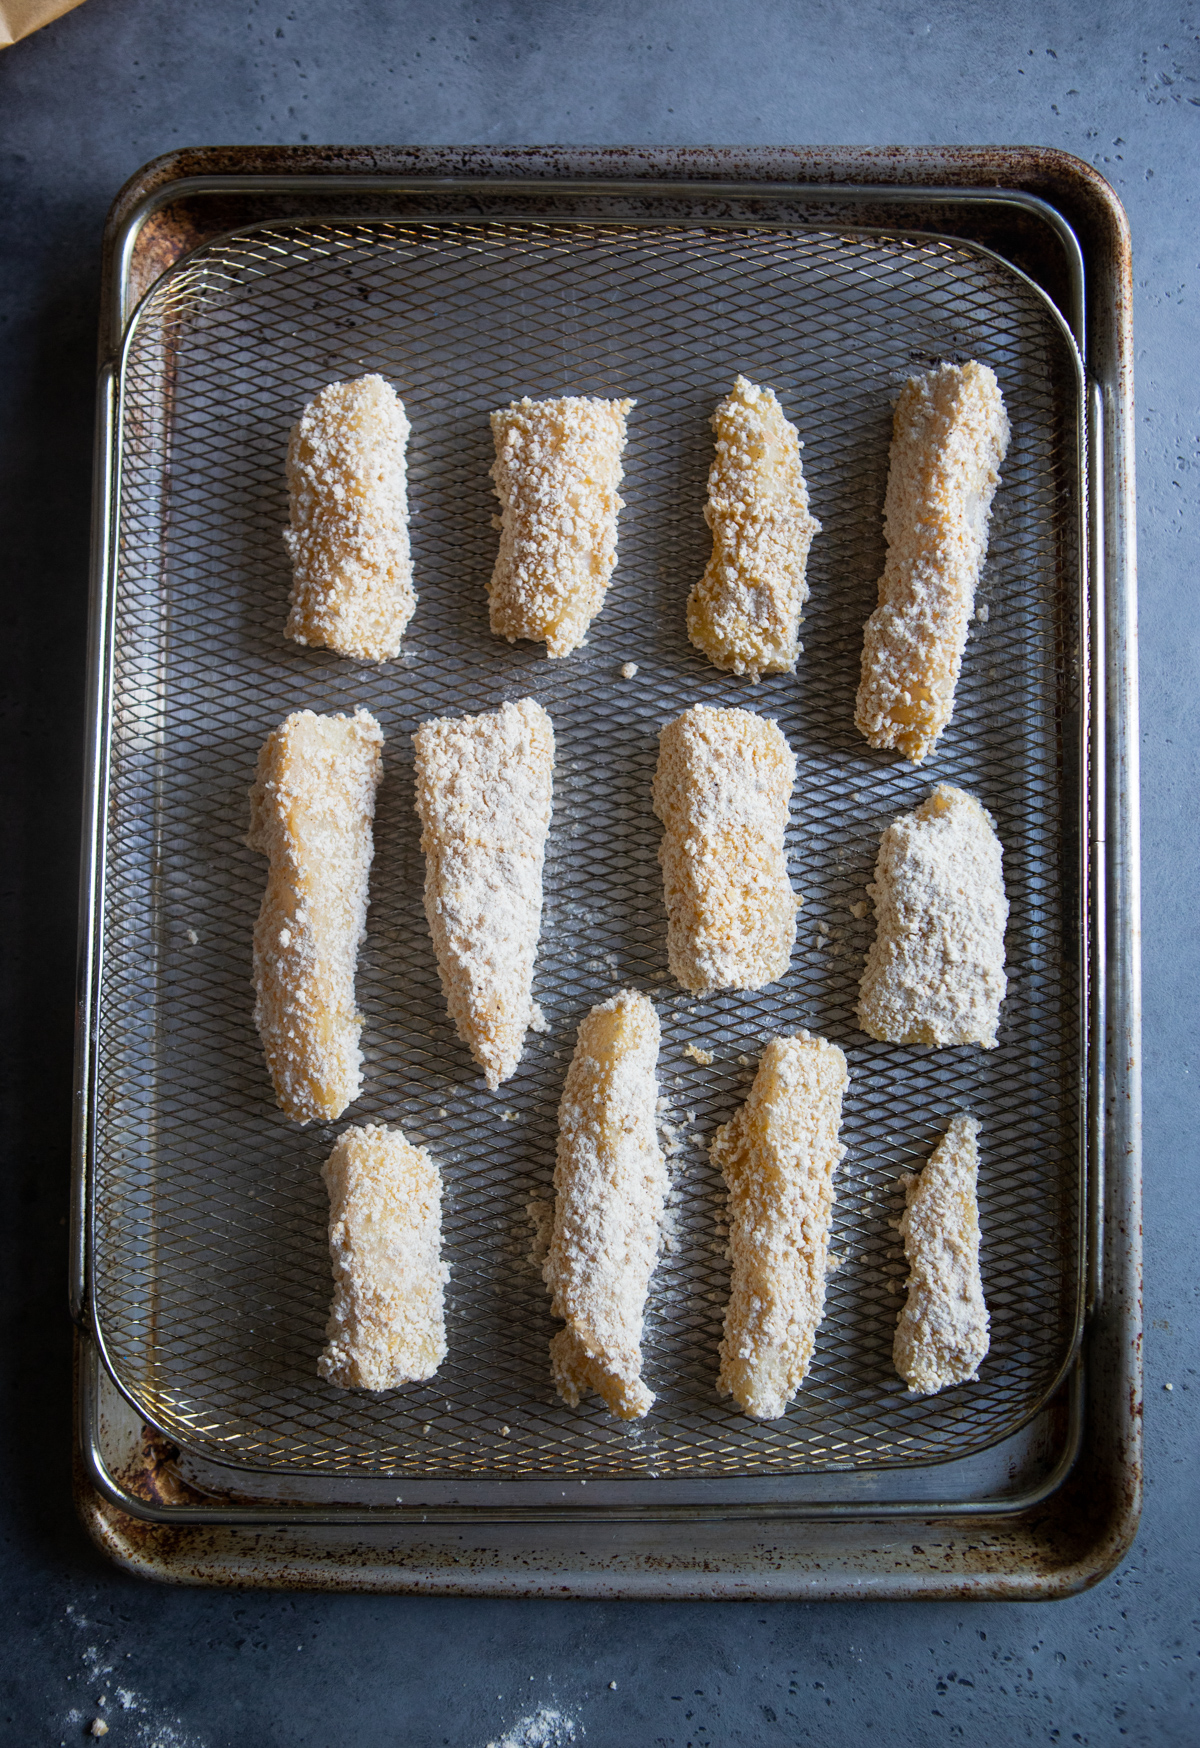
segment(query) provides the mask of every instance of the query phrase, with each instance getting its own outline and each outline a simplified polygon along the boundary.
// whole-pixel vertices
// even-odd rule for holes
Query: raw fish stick
[[[512,641],[519,638],[545,642],[549,657],[564,657],[580,646],[603,603],[616,561],[618,514],[624,503],[618,494],[626,436],[626,417],[636,402],[573,397],[536,402],[526,398],[490,415],[497,458],[490,473],[501,505],[499,550],[489,585],[491,631]]]
[[[843,1098],[849,1082],[845,1057],[839,1048],[803,1030],[793,1037],[774,1038],[767,1046],[747,1100],[730,1122],[716,1131],[710,1151],[713,1162],[722,1169],[729,1191],[730,1251],[733,1265],[717,1388],[755,1419],[781,1418],[806,1375],[824,1309],[834,1172],[845,1151],[838,1140]]]
[[[381,376],[371,375],[350,382],[329,384],[308,404],[291,435],[287,459],[291,522],[283,537],[293,562],[294,578],[286,634],[300,644],[325,646],[348,657],[376,663],[396,656],[415,606],[408,526],[406,448],[410,427],[402,402]]]
[[[1011,430],[996,377],[989,367],[972,362],[962,366],[946,364],[907,382],[896,404],[885,505],[886,560],[875,610],[866,623],[855,723],[873,748],[897,748],[916,765],[927,756],[950,719],[978,580],[987,549],[990,512]]]
[[[989,1318],[984,1299],[979,1263],[980,1233],[976,1191],[978,1164],[978,1121],[963,1113],[953,1118],[946,1133],[920,1174],[905,1177],[906,1207],[899,1226],[910,1268],[906,1303],[899,1315],[894,1342],[894,1364],[913,1394],[930,1394],[977,1377],[979,1365],[989,1350]]]
[[[513,1074],[521,1057],[527,1028],[539,1018],[532,999],[532,979],[541,921],[544,853],[551,815],[555,743],[551,719],[540,705],[529,698],[484,715],[427,720],[416,733],[416,806],[423,825],[421,845],[426,861],[425,908],[450,1016],[493,1090]]]
[[[319,1375],[345,1388],[380,1391],[431,1378],[446,1355],[442,1293],[449,1274],[441,1260],[441,1178],[428,1150],[410,1144],[400,1130],[370,1125],[348,1128],[339,1139],[322,1171],[330,1199],[329,1237],[334,1283],[326,1346],[318,1362]]]
[[[560,1396],[573,1407],[588,1390],[598,1393],[618,1417],[631,1420],[645,1414],[655,1399],[641,1378],[643,1309],[659,1246],[659,1227],[669,1182],[656,1134],[656,1067],[660,1037],[659,1018],[646,995],[626,991],[592,1009],[582,1022],[560,1104],[554,1229],[543,1273],[553,1296],[552,1311],[568,1325],[550,1343],[552,1373]]]
[[[821,525],[811,516],[797,430],[784,416],[774,392],[739,377],[713,417],[717,451],[709,474],[705,518],[713,534],[713,550],[707,568],[688,599],[687,616],[689,638],[717,667],[758,679],[762,673],[794,671],[800,647],[798,632],[802,609],[809,592],[806,577],[809,549]]]
[[[920,808],[895,820],[882,834],[874,882],[867,890],[875,905],[878,931],[866,959],[857,1012],[862,1028],[873,1037],[890,1042],[941,1046],[975,1043],[995,1049],[1000,1006],[1006,992],[1004,934],[1009,910],[1002,874],[1002,848],[990,815],[972,795],[952,785],[940,783]]]
[[[279,1104],[294,1122],[336,1119],[361,1090],[361,1016],[354,997],[359,943],[365,938],[369,872],[373,854],[373,815],[382,761],[383,733],[370,713],[360,708],[352,717],[293,713],[270,735],[259,754],[256,781],[251,790],[248,845],[270,857],[268,880],[254,934],[253,973],[257,995],[255,1018]]]
[[[695,705],[662,730],[653,794],[653,808],[666,827],[659,853],[668,919],[668,955],[671,973],[686,988],[700,995],[715,989],[756,989],[782,977],[787,970],[796,930],[797,899],[788,878],[784,838],[796,765],[788,743],[774,722],[744,710]]]

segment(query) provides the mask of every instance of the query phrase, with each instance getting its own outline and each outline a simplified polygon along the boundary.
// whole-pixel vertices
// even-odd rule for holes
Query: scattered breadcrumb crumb
[[[712,1064],[714,1057],[712,1052],[703,1049],[690,1042],[682,1048],[682,1054],[689,1057],[699,1065],[708,1066]]]
[[[554,1222],[554,1200],[540,1196],[531,1196],[526,1203],[526,1212],[531,1226],[531,1235],[528,1256],[529,1261],[540,1276],[548,1253]]]
[[[622,665],[621,674],[624,679],[629,680],[635,677],[639,670],[638,663],[631,661],[627,661]]]
[[[868,915],[869,903],[863,899],[850,904],[849,908],[852,915],[858,920],[862,920]]]

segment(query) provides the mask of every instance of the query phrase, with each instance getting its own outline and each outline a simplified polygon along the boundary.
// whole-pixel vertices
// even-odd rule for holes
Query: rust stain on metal
[[[132,1495],[154,1505],[195,1505],[207,1503],[206,1496],[183,1480],[176,1467],[180,1453],[180,1448],[151,1426],[143,1424],[139,1455],[115,1474],[114,1479]]]

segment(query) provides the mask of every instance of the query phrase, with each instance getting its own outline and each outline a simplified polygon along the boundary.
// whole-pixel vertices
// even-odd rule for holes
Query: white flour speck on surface
[[[577,1731],[581,1728],[574,1720],[557,1710],[543,1706],[510,1727],[502,1737],[489,1742],[486,1748],[566,1748],[577,1741]]]
[[[97,1703],[106,1706],[110,1692],[126,1717],[114,1717],[102,1732],[136,1748],[208,1748],[207,1739],[188,1730],[177,1716],[162,1715],[154,1700],[128,1687],[109,1688],[100,1678],[111,1673],[115,1662],[123,1653],[109,1643],[87,1645],[80,1655],[89,1675],[103,1691]],[[67,1605],[66,1618],[77,1630],[97,1631],[97,1623],[92,1622],[72,1605]],[[76,1731],[87,1722],[88,1714],[74,1707],[67,1715],[66,1724]],[[98,1734],[88,1722],[88,1735]]]

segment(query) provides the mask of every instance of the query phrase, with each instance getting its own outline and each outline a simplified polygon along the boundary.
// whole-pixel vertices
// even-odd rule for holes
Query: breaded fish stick
[[[337,1119],[361,1089],[361,1016],[357,1010],[354,985],[358,950],[365,932],[375,795],[381,772],[383,733],[370,713],[360,708],[352,717],[293,713],[269,736],[259,754],[255,784],[250,791],[251,824],[246,844],[270,857],[267,884],[254,934],[255,1018],[279,1104],[294,1122]]]
[[[641,1379],[641,1341],[645,1298],[659,1250],[659,1225],[668,1188],[666,1166],[656,1138],[656,1067],[660,1038],[659,1018],[647,996],[627,990],[592,1009],[579,1026],[577,1042],[560,1101],[554,1229],[542,1275],[553,1294],[552,1311],[568,1325],[550,1341],[552,1374],[559,1394],[572,1408],[589,1389],[602,1396],[612,1412],[625,1421],[645,1415],[655,1398]]]
[[[898,748],[915,765],[926,757],[953,714],[954,695],[981,568],[987,551],[990,510],[1011,433],[1000,389],[991,368],[972,362],[962,366],[944,364],[906,383],[896,404],[884,516],[888,550],[875,610],[866,623],[855,723],[873,748]]]
[[[512,641],[521,638],[546,642],[548,657],[567,656],[583,642],[591,623],[601,609],[616,560],[617,516],[624,503],[618,494],[628,414],[636,402],[573,397],[536,402],[526,398],[490,415],[497,458],[490,472],[501,507],[499,551],[488,587],[491,631]]]
[[[977,1377],[979,1366],[989,1349],[989,1319],[983,1294],[979,1263],[980,1232],[976,1194],[978,1121],[958,1114],[919,1175],[905,1175],[906,1205],[899,1227],[910,1268],[906,1303],[899,1315],[893,1350],[895,1367],[913,1394],[930,1394]]]
[[[684,987],[699,995],[715,989],[757,989],[785,975],[795,937],[798,900],[788,880],[784,837],[796,765],[788,743],[775,723],[746,710],[695,705],[662,730],[652,805],[666,827],[659,853],[668,919],[668,954],[671,973]]]
[[[449,1275],[441,1260],[441,1178],[427,1150],[410,1144],[400,1130],[371,1125],[346,1129],[321,1171],[330,1196],[329,1239],[335,1291],[317,1371],[324,1378],[345,1388],[380,1391],[431,1378],[446,1355],[442,1293]]]
[[[287,459],[291,523],[282,535],[293,562],[294,576],[286,634],[300,644],[326,646],[346,656],[376,663],[396,656],[415,605],[408,527],[406,448],[410,427],[402,402],[380,375],[369,375],[351,382],[329,384],[309,403],[291,434]]]
[[[877,1039],[906,1044],[950,1045],[975,1043],[994,1049],[1000,1006],[1006,992],[1004,933],[1009,909],[1003,882],[1002,849],[991,817],[975,798],[953,785],[939,784],[920,808],[895,820],[882,834],[874,883],[866,888],[875,905],[877,933],[866,959],[857,1012],[862,1029]]]
[[[772,1040],[766,1048],[748,1098],[731,1121],[716,1131],[709,1154],[722,1170],[729,1190],[730,1251],[733,1266],[717,1386],[720,1395],[731,1395],[749,1417],[771,1420],[783,1415],[807,1373],[824,1307],[834,1172],[846,1149],[838,1141],[843,1097],[849,1083],[845,1057],[839,1048],[805,1031]]]
[[[762,673],[794,670],[800,647],[798,635],[802,607],[809,594],[805,571],[812,541],[821,525],[811,516],[796,427],[786,420],[773,390],[757,386],[739,375],[730,394],[719,404],[711,422],[716,435],[716,454],[709,473],[705,518],[713,534],[712,557],[686,604],[689,638],[717,667],[758,679]]]
[[[426,721],[416,733],[416,807],[424,827],[420,843],[426,859],[425,907],[450,1016],[493,1090],[510,1077],[521,1058],[526,1030],[533,1020],[532,977],[540,927],[544,854],[551,813],[555,744],[552,722],[542,706],[527,698],[488,714]]]

